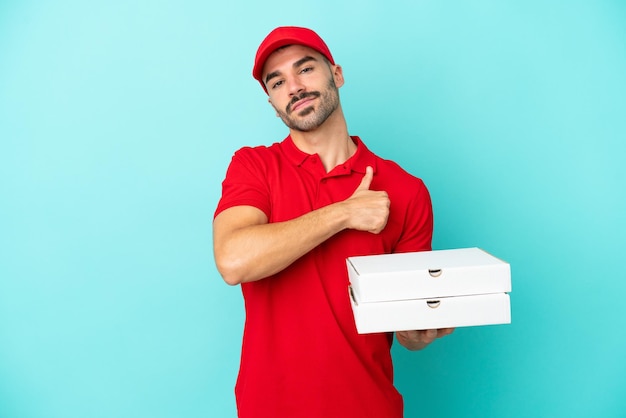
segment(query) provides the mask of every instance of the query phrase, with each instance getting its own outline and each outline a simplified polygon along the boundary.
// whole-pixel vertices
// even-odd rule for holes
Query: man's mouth
[[[311,98],[307,98],[309,99],[304,99],[297,102],[292,108],[292,112],[296,111],[304,107],[308,104],[314,99]]]
[[[298,98],[294,98],[288,105],[286,110],[288,114],[302,109],[307,106],[315,99],[319,97],[319,93],[313,92],[307,94],[304,96]]]

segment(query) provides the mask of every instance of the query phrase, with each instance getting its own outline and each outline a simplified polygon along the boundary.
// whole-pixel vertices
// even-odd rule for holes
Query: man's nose
[[[304,85],[298,77],[291,77],[291,78],[287,80],[288,86],[288,90],[291,96],[296,95],[297,95],[301,93],[301,92],[305,90],[305,86]]]

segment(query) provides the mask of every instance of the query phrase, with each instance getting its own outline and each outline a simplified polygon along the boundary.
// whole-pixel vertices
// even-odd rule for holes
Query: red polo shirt
[[[258,281],[242,284],[246,315],[239,374],[235,390],[238,410],[240,418],[384,418],[399,418],[403,416],[403,401],[393,384],[393,367],[390,353],[392,334],[357,334],[348,296],[348,279],[345,261],[348,256],[431,250],[433,220],[430,197],[422,181],[406,172],[394,162],[382,159],[368,150],[358,137],[352,137],[358,149],[349,160],[326,173],[318,155],[304,154],[288,136],[284,141],[267,147],[243,148],[235,153],[223,183],[223,194],[214,215],[232,206],[247,205],[261,209],[271,222],[286,221],[351,196],[363,178],[367,166],[373,166],[375,174],[370,189],[387,191],[391,202],[388,223],[380,234],[345,229],[323,243],[278,274]]]

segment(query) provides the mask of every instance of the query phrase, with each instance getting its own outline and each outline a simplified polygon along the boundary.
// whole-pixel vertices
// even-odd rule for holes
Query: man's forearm
[[[251,225],[232,230],[228,235],[221,238],[215,248],[216,261],[219,269],[226,282],[232,285],[262,279],[281,271],[302,256],[335,234],[344,229],[346,224],[345,216],[339,203],[321,208],[289,221]]]

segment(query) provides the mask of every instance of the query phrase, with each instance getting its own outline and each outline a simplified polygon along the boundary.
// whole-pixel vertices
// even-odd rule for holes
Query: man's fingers
[[[431,329],[423,331],[423,336],[422,340],[427,343],[431,343],[432,342],[437,338],[438,334],[438,330],[436,329]]]
[[[454,330],[454,328],[444,328],[442,329],[431,329],[419,331],[417,332],[422,334],[420,335],[418,334],[417,338],[424,342],[428,344],[432,343],[436,339],[441,338],[452,333]]]
[[[369,190],[369,188],[373,178],[373,169],[370,165],[366,168],[366,172],[362,180],[357,189],[358,190]]]
[[[440,338],[444,336],[449,335],[454,332],[454,328],[445,328],[443,329],[439,329],[438,332],[438,338]]]

